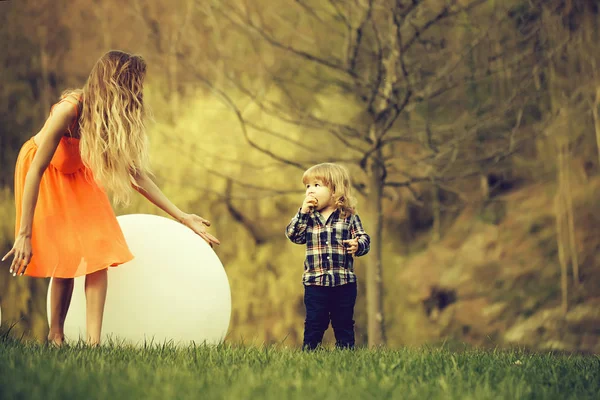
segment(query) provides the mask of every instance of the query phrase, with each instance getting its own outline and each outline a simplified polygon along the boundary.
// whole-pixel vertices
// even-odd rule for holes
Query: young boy
[[[364,230],[354,207],[355,201],[351,193],[350,177],[346,169],[339,165],[331,163],[322,163],[314,166],[305,171],[302,180],[306,187],[306,196],[301,207],[286,229],[286,236],[295,244],[306,244],[306,257],[304,263],[303,283],[305,288],[304,301],[306,309],[303,349],[310,350],[314,349],[321,343],[323,336],[331,321],[338,348],[354,348],[355,342],[353,313],[357,295],[357,285],[353,267],[353,256],[362,256],[368,253],[370,246],[370,238]]]

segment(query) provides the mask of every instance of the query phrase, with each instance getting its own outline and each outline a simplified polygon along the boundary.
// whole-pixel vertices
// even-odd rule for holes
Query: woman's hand
[[[33,253],[32,255],[31,237],[24,235],[18,235],[12,248],[2,259],[4,262],[10,255],[14,255],[9,271],[13,276],[19,276],[23,275],[27,267],[31,260]]]
[[[184,214],[180,221],[183,224],[192,230],[206,241],[212,248],[214,244],[220,245],[220,241],[216,238],[206,231],[206,227],[211,225],[209,221],[197,215],[193,214]]]
[[[220,245],[220,241],[206,231],[206,226],[210,226],[210,222],[207,220],[194,214],[190,214],[184,213],[169,200],[147,174],[138,174],[133,176],[138,186],[133,187],[151,202],[171,216],[183,224],[191,229],[205,240],[212,248],[214,244]]]

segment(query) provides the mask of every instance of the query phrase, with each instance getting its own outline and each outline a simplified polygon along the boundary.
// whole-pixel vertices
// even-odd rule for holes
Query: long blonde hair
[[[146,63],[141,57],[120,51],[109,51],[96,62],[81,93],[82,101],[82,109],[79,124],[81,157],[85,165],[91,170],[96,181],[112,194],[117,203],[128,203],[132,189],[132,185],[136,185],[133,175],[149,173],[148,144],[144,120],[146,113],[143,100],[143,84],[146,72]]]
[[[317,179],[322,181],[331,191],[333,195],[335,207],[341,211],[341,216],[344,218],[355,213],[356,199],[353,195],[350,176],[346,168],[338,164],[330,163],[323,163],[312,166],[303,173],[302,182],[305,184],[312,179]]]

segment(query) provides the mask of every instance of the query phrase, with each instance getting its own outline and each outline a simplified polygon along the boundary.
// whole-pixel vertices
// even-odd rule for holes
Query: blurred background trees
[[[132,2],[74,0],[64,5],[45,1],[0,2],[0,77],[1,248],[8,251],[14,236],[13,167],[20,145],[41,127],[50,107],[64,89],[82,86],[93,63],[107,50],[116,48],[144,55],[150,65],[145,94],[154,115],[150,128],[153,166],[160,186],[179,206],[209,218],[223,244],[218,250],[232,286],[233,312],[228,341],[300,343],[304,310],[301,283],[303,248],[289,243],[282,232],[302,200],[301,174],[311,164],[327,161],[344,163],[351,171],[359,201],[359,212],[373,240],[372,253],[356,262],[360,293],[356,316],[358,341],[363,344],[395,346],[454,341],[493,346],[517,343],[533,347],[600,351],[597,329],[600,273],[595,252],[599,245],[595,196],[598,191],[600,81],[598,77],[598,6],[595,1],[391,0],[210,1]],[[13,332],[44,338],[46,281],[9,278],[7,272],[0,280],[3,325],[18,321]],[[141,199],[119,213],[158,211]]]

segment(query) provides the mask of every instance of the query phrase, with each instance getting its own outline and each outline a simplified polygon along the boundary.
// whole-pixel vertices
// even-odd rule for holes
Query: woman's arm
[[[25,180],[22,203],[22,211],[19,231],[16,236],[13,248],[2,258],[2,262],[12,254],[14,257],[9,270],[14,276],[23,274],[32,257],[31,239],[33,219],[39,193],[39,188],[42,176],[50,163],[61,139],[76,117],[76,111],[69,102],[61,102],[55,106],[48,119],[44,132],[39,136],[40,143],[26,176]]]
[[[210,226],[210,222],[207,220],[194,214],[189,214],[185,213],[172,203],[164,194],[151,178],[144,174],[134,175],[135,182],[138,186],[134,188],[155,205],[177,220],[191,229],[205,240],[210,245],[216,244],[219,245],[220,241],[206,231],[206,226]]]

